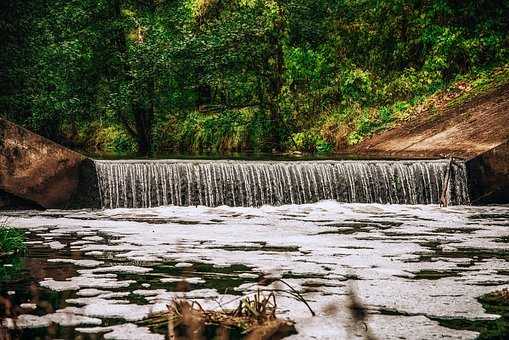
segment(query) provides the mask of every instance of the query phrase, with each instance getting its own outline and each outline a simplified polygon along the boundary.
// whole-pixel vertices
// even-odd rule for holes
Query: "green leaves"
[[[4,33],[0,61],[8,71],[0,73],[0,112],[55,140],[84,143],[83,131],[88,131],[90,140],[101,140],[99,148],[130,152],[134,143],[154,142],[159,150],[171,148],[189,149],[260,148],[270,150],[272,143],[294,148],[293,135],[301,150],[322,151],[343,145],[346,139],[354,144],[373,132],[386,128],[405,110],[396,106],[418,97],[425,97],[447,86],[459,76],[473,74],[508,62],[509,53],[507,41],[509,2],[473,1],[340,0],[187,0],[165,1],[113,0],[30,0],[1,3],[0,9],[7,14],[0,21]],[[98,125],[102,131],[98,136],[90,132]],[[340,119],[333,112],[341,112]]]
[[[0,254],[15,254],[22,253],[26,251],[25,238],[24,232],[20,230],[6,226],[0,225]]]

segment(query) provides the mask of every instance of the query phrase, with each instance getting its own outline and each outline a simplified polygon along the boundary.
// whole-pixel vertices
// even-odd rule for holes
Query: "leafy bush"
[[[162,123],[156,130],[157,144],[159,150],[174,151],[225,151],[256,150],[263,149],[269,128],[267,120],[257,110],[249,109],[242,109],[238,110],[232,110],[219,113],[214,112],[206,113],[196,111],[188,114],[182,121],[174,118]]]
[[[325,140],[318,132],[311,130],[307,130],[307,131],[296,133],[292,135],[293,145],[294,143],[294,148],[298,151],[313,153],[328,153],[332,151],[332,145]]]
[[[85,137],[85,138],[94,150],[110,153],[127,154],[132,153],[136,151],[136,143],[123,129],[115,125],[103,126],[94,123],[87,132],[92,134]]]

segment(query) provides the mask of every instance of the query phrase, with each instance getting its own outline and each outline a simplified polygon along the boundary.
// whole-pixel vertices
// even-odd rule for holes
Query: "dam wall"
[[[476,152],[454,152],[444,155],[428,150],[429,159],[404,159],[423,156],[421,152],[414,154],[391,152],[390,156],[401,159],[387,160],[269,161],[189,160],[146,160],[110,161],[92,160],[1,118],[0,119],[0,209],[55,208],[138,208],[165,205],[197,205],[216,206],[221,205],[250,206],[310,203],[325,199],[354,203],[409,204],[486,204],[509,203],[509,141],[498,144],[494,142],[476,146]],[[508,126],[500,126],[496,134],[497,141],[501,140]],[[499,122],[508,112],[493,111]],[[383,158],[381,153],[371,152],[370,158],[377,155]]]
[[[509,141],[490,150],[467,161],[466,165],[470,187],[470,196],[473,205],[498,204],[509,204]]]
[[[129,160],[125,161],[95,161],[99,182],[101,205],[106,208],[140,208],[169,205],[190,206],[196,205],[213,206],[227,205],[232,206],[253,206],[314,203],[320,200],[333,200],[349,203],[412,204],[438,204],[445,200],[447,204],[469,204],[469,199],[466,169],[464,162],[453,162],[449,160],[388,160],[256,161],[205,160]]]
[[[509,204],[509,84],[502,84],[492,89],[476,96],[460,105],[448,106],[438,111],[430,110],[422,113],[386,131],[368,138],[360,144],[352,148],[347,152],[372,157],[419,158],[448,158],[452,157],[466,161],[470,194],[472,204]]]

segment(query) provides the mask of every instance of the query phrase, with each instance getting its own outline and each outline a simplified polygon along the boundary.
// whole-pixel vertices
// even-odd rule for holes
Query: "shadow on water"
[[[15,317],[22,314],[29,313],[33,315],[40,316],[52,313],[59,309],[69,306],[66,299],[77,297],[73,291],[56,292],[39,286],[38,282],[49,277],[59,280],[64,280],[76,275],[76,269],[70,264],[55,263],[47,262],[48,258],[68,256],[72,254],[65,250],[59,253],[47,247],[29,244],[27,253],[22,256],[12,256],[0,258],[0,311],[0,319]],[[57,338],[70,339],[78,336],[73,327],[66,327],[55,324],[41,327],[7,330],[0,325],[0,339],[38,339]]]

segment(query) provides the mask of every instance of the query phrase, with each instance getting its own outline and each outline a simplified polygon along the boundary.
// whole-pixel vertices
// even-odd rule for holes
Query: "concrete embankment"
[[[0,208],[18,207],[64,208],[79,205],[80,200],[86,199],[87,195],[83,198],[78,194],[85,185],[89,187],[94,185],[85,180],[89,160],[80,154],[72,151],[6,120],[0,117]],[[86,189],[82,192],[90,192],[90,188]]]
[[[504,84],[464,102],[463,104],[437,111],[429,110],[383,133],[371,137],[349,151],[360,155],[402,158],[458,158],[466,161],[469,179],[471,200],[473,204],[503,203],[509,203],[509,84]]]

